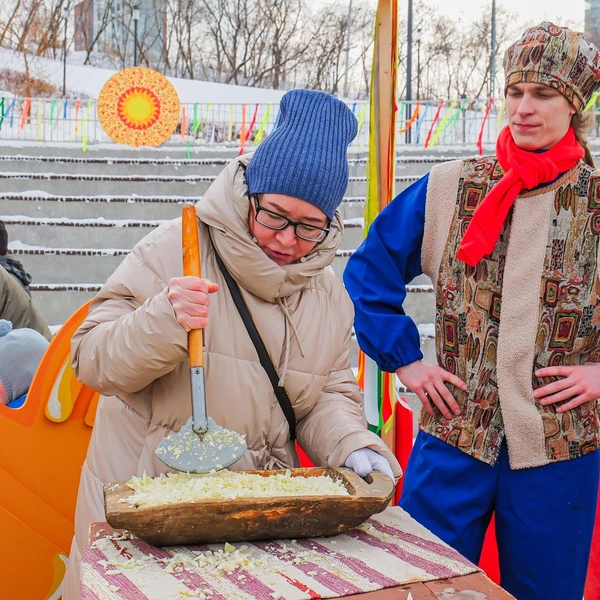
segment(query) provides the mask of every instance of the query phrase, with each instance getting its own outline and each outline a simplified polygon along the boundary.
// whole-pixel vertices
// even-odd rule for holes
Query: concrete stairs
[[[192,158],[186,158],[184,149],[152,150],[134,150],[115,147],[91,149],[85,154],[76,148],[48,148],[33,144],[29,147],[0,147],[0,219],[5,222],[9,235],[9,250],[33,277],[31,288],[34,301],[51,326],[58,326],[81,305],[92,297],[137,242],[155,227],[180,215],[184,203],[197,201],[229,160],[237,154],[231,150],[195,149]],[[366,189],[366,158],[364,154],[350,153],[350,183],[341,207],[345,225],[344,242],[333,264],[336,273],[341,277],[348,258],[363,240],[363,217]],[[434,361],[433,336],[434,297],[429,280],[423,276],[410,284],[405,310],[419,324],[426,361]],[[462,155],[409,149],[398,155],[395,186],[397,193],[429,171],[435,163]],[[354,343],[353,360],[356,365],[357,347]]]

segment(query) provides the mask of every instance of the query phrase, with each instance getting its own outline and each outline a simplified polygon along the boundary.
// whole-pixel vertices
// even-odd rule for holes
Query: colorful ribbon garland
[[[238,155],[243,154],[247,140],[250,139],[252,131],[254,127],[256,120],[259,107],[259,103],[256,103],[254,113],[249,126],[243,137],[243,141],[240,148]]]
[[[402,123],[404,122],[405,118],[405,111],[406,101],[404,100],[400,102],[400,106],[396,108],[398,117],[397,120],[397,125],[398,127],[402,127]]]
[[[431,102],[432,101],[428,100],[425,105],[424,109],[421,116],[419,118],[415,130],[414,143],[416,146],[419,142],[420,136],[420,131],[423,123],[427,114]]]
[[[271,107],[271,103],[268,103],[266,111],[264,115],[259,128],[255,137],[255,144],[258,145],[261,141],[264,134],[265,129],[268,122],[268,119]]]
[[[182,140],[186,141],[185,140],[187,133],[187,126],[186,109],[186,105],[182,103],[181,109],[182,113],[181,114],[181,126],[180,133]]]
[[[90,99],[88,102],[84,119],[83,118],[82,145],[82,151],[87,152],[88,136],[89,118],[90,112],[94,104],[94,100]]]
[[[277,128],[280,116],[281,111],[279,110],[276,116],[275,122],[273,127],[273,131]]]
[[[54,114],[57,103],[57,99],[54,99],[51,105],[51,107],[49,119],[49,125],[52,126]],[[52,128],[51,131],[52,133]]]
[[[446,140],[448,136],[451,132],[456,126],[461,115],[465,110],[468,104],[468,99],[463,99],[459,107],[455,111],[452,115],[447,124],[443,132],[443,140]]]
[[[425,137],[424,148],[431,147],[449,138],[463,115],[463,134],[468,139],[472,138],[475,121],[480,123],[476,144],[481,155],[486,124],[491,115],[493,99],[483,100],[478,98],[471,101],[464,99],[447,102],[440,100]],[[37,99],[36,124],[33,115],[31,98],[16,98],[11,101],[5,97],[0,97],[0,130],[8,124],[12,129],[15,116],[18,120],[19,133],[24,132],[28,123],[35,127],[35,140],[40,141],[48,137],[46,122],[50,125],[50,140],[54,137],[53,127],[58,124],[60,99],[52,99],[48,112],[43,99]],[[201,135],[207,142],[214,143],[219,134],[217,114],[208,120],[211,104],[195,102],[190,129],[188,133],[188,113],[192,110],[183,103],[181,110],[181,137],[187,144],[188,158],[200,127],[213,127]],[[272,103],[268,104],[264,113],[259,115],[261,105],[256,103],[251,120],[248,112],[249,104],[243,104],[238,141],[240,154],[244,152],[251,141],[255,146],[262,141],[267,133],[272,112]],[[431,100],[425,101],[418,100],[413,104],[411,115],[404,114],[410,104],[405,101],[400,102],[395,112],[398,116],[397,134],[413,130],[413,145],[422,145],[422,131],[430,117]],[[87,113],[83,113],[80,99],[75,100],[74,132],[70,139],[74,139],[83,126],[86,148],[89,141],[89,121],[92,117],[90,102],[87,103]],[[353,102],[351,108],[357,119],[358,125],[355,145],[360,148],[360,134],[366,118],[368,104]],[[235,128],[235,104],[229,104],[229,121],[225,139],[231,143]],[[498,133],[505,118],[506,109],[504,100],[495,116],[495,128]],[[594,109],[600,97],[600,91],[594,94],[584,108],[584,112]],[[62,118],[69,119],[69,100],[64,100],[62,106]],[[277,128],[280,116],[277,110],[272,131]],[[481,118],[481,105],[486,101],[483,122]],[[259,120],[260,124],[254,138],[252,134]],[[16,115],[18,102],[21,108]]]
[[[239,154],[241,154],[245,145],[245,132],[246,114],[247,104],[244,103],[242,106],[242,111],[240,131],[239,136],[240,146],[240,150]]]
[[[444,104],[444,100],[442,98],[438,107],[433,120],[429,129],[426,139],[424,147],[427,148],[429,145],[433,130],[438,119],[442,108]]]
[[[434,146],[439,138],[443,130],[444,130],[449,119],[452,115],[457,102],[455,99],[449,106],[442,120],[438,126],[433,136],[430,141],[429,146]]]
[[[19,132],[23,132],[26,124],[27,119],[29,115],[29,112],[31,104],[31,100],[30,98],[26,98],[25,100],[24,107],[22,111],[20,123]]]
[[[191,148],[196,138],[196,134],[202,121],[202,117],[199,108],[199,103],[195,103],[193,111],[192,134],[190,138],[188,139],[186,153],[187,158],[191,158],[192,154],[191,152]],[[206,108],[206,112],[207,116],[211,104],[207,102]]]
[[[79,130],[80,126],[78,122],[79,120],[79,113],[81,105],[81,100],[77,98],[75,108],[75,135]]]
[[[404,133],[410,129],[418,117],[420,110],[420,101],[418,100],[412,115],[408,122],[406,123],[405,127],[400,130],[399,133]]]
[[[362,127],[364,123],[367,106],[366,103],[361,110],[358,117],[358,121],[356,138],[357,142],[356,141],[356,146],[359,147],[359,135]]]
[[[595,92],[587,103],[583,111],[584,113],[591,109],[595,104],[598,99],[600,92]]]
[[[13,127],[14,113],[14,109],[16,105],[16,99],[13,99],[4,115],[5,117],[9,115],[10,113],[10,121],[9,125],[11,129]]]

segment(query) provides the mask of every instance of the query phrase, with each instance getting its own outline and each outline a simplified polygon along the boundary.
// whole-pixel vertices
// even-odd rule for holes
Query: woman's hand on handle
[[[219,290],[219,285],[207,279],[190,276],[169,279],[167,296],[173,308],[177,320],[184,330],[188,332],[194,329],[204,329],[208,323],[210,299],[209,295]]]

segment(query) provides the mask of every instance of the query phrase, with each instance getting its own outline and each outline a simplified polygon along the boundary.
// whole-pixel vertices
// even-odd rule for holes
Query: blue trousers
[[[478,564],[487,527],[494,512],[501,574],[501,586],[520,600],[582,600],[595,517],[600,471],[600,451],[577,459],[553,463],[540,467],[517,470],[510,470],[506,442],[494,467],[482,462],[420,430],[406,469],[400,506],[419,522],[474,563]]]

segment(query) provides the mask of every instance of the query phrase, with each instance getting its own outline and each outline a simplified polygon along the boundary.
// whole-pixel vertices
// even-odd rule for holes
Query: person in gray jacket
[[[31,275],[25,271],[25,269],[21,262],[17,260],[8,254],[8,233],[4,222],[0,220],[0,266],[13,276],[17,282],[21,285],[28,295],[31,296],[31,292],[29,286],[32,280]]]
[[[33,329],[39,332],[48,340],[52,339],[52,334],[43,316],[34,303],[14,277],[9,274],[5,269],[0,268],[0,319],[5,319],[11,322],[15,329],[24,327]]]

